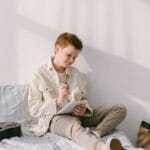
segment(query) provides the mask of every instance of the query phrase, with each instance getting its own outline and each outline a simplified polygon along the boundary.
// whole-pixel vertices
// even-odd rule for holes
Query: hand
[[[62,104],[66,98],[70,93],[69,89],[69,85],[65,83],[62,83],[59,88],[59,95],[57,99],[57,103],[60,104]]]
[[[83,116],[85,113],[87,108],[85,104],[78,104],[80,105],[76,105],[73,110],[73,114],[77,116]]]

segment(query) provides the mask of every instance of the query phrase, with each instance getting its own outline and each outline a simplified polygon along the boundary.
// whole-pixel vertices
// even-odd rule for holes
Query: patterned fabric
[[[144,121],[142,121],[139,131],[137,141],[137,146],[140,147],[144,148],[146,150],[150,150],[150,124]]]

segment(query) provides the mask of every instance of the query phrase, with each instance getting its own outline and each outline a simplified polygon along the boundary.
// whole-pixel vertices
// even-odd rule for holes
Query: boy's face
[[[74,47],[70,45],[66,46],[68,47],[63,48],[59,45],[56,45],[55,50],[56,53],[55,54],[59,63],[61,66],[66,68],[67,67],[71,65],[75,62],[75,60],[78,56],[80,52],[80,50],[79,50]]]

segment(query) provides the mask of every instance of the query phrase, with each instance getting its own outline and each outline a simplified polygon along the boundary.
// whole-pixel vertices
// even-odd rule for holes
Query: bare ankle
[[[95,130],[99,135],[101,138],[103,135],[101,130],[97,129]]]

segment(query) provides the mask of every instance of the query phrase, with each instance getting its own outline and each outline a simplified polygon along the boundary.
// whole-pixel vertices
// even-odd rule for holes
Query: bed
[[[9,139],[4,139],[0,141],[0,150],[82,150],[84,149],[72,141],[64,137],[62,137],[52,133],[46,133],[44,136],[38,137],[29,131],[31,124],[31,117],[30,117],[27,105],[28,90],[28,86],[26,85],[3,85],[5,86],[0,86],[0,122],[9,121],[13,121],[18,122],[21,124],[22,132],[22,136],[20,137],[13,137]],[[104,142],[105,141],[110,137],[115,137],[120,139],[124,147],[128,150],[136,150],[123,131],[115,130],[103,138]]]

